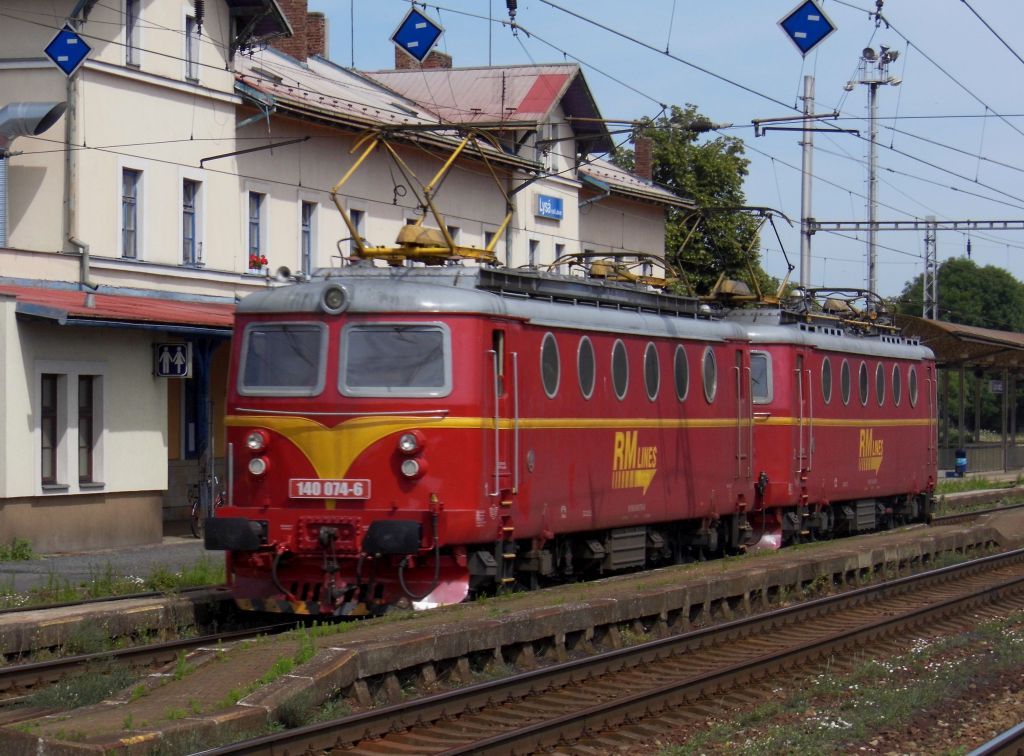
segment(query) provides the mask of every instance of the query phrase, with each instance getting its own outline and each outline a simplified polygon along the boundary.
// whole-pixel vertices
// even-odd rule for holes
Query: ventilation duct
[[[58,121],[65,111],[67,103],[41,102],[19,102],[8,104],[0,109],[0,247],[7,247],[7,221],[8,171],[9,147],[13,139],[22,136],[36,136],[46,131]]]

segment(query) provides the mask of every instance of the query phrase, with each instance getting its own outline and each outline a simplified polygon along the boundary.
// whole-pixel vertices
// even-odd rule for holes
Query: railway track
[[[0,617],[8,616],[26,612],[73,608],[82,606],[97,605],[111,602],[137,599],[158,598],[169,594],[163,591],[150,591],[131,594],[93,598],[73,601],[44,604],[29,605],[0,609]],[[183,597],[200,596],[205,593],[221,590],[228,591],[224,586],[213,585],[182,589],[174,592],[175,596]]]
[[[17,714],[10,713],[10,707],[24,702],[27,697],[40,688],[57,683],[76,674],[87,673],[93,665],[116,663],[137,669],[162,667],[176,662],[180,655],[206,647],[217,648],[219,644],[237,641],[264,635],[272,635],[292,629],[297,625],[294,621],[255,628],[232,631],[133,647],[66,657],[46,661],[0,667],[0,711],[7,710],[0,718],[6,723],[17,720]]]
[[[992,514],[1024,509],[1024,503],[1018,504],[992,507],[984,509],[979,509],[959,512],[933,517],[931,523],[933,525],[953,525],[971,521],[982,515]]]
[[[755,706],[781,678],[826,659],[841,658],[853,648],[869,648],[924,627],[949,626],[976,621],[966,615],[987,604],[1024,609],[1024,549],[809,602],[717,626],[418,699],[205,752],[209,756],[233,753],[329,752],[334,749],[361,754],[399,753],[519,753],[552,748],[569,752],[578,745],[600,751],[621,748],[672,726],[706,720],[718,707]]]

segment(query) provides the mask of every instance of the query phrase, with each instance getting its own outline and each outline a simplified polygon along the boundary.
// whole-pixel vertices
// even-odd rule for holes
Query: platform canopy
[[[896,320],[905,335],[918,338],[935,353],[937,363],[943,367],[955,367],[1015,370],[1024,366],[1024,334],[926,319],[907,315],[899,315]]]

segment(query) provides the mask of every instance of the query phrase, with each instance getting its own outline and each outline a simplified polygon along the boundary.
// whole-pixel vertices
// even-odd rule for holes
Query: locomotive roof
[[[358,264],[342,268],[320,270],[310,281],[294,283],[251,294],[237,305],[238,314],[281,315],[291,313],[322,314],[321,299],[328,288],[340,284],[347,293],[347,313],[370,314],[478,314],[516,319],[540,326],[716,341],[737,340],[758,343],[797,343],[816,348],[868,355],[917,359],[931,358],[931,351],[897,334],[865,336],[847,334],[840,329],[784,322],[780,310],[712,310],[696,299],[643,290],[631,284],[544,273],[469,266],[387,267]]]

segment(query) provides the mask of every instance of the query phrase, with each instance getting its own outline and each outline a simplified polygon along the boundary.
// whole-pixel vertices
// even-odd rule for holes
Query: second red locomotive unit
[[[247,608],[341,616],[381,613],[390,607],[430,607],[511,586],[531,587],[613,571],[637,569],[766,545],[865,531],[926,517],[936,477],[934,360],[930,350],[901,335],[875,312],[864,318],[838,295],[825,302],[807,294],[782,307],[723,308],[625,283],[481,266],[378,267],[364,261],[249,296],[238,307],[228,400],[228,501],[207,525],[206,547],[229,551],[229,578],[240,603]]]

